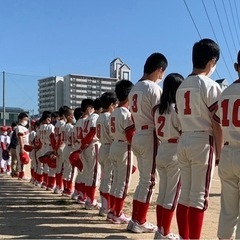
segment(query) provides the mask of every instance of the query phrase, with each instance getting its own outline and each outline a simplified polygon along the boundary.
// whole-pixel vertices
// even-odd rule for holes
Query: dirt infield
[[[51,193],[35,186],[28,182],[21,181],[4,174],[0,174],[0,239],[51,239],[55,238],[68,239],[153,239],[154,234],[136,234],[127,232],[126,225],[117,225],[106,222],[105,218],[98,216],[98,211],[94,210],[90,211],[85,209],[71,200]],[[202,238],[207,239],[216,239],[217,225],[218,224],[220,197],[220,184],[216,168],[210,195],[209,208],[206,213],[204,223],[202,234]],[[129,192],[125,206],[125,212],[130,215],[132,197],[138,178],[138,173],[134,173]],[[155,202],[157,195],[157,191],[155,191],[148,215],[148,219],[156,224],[155,209]],[[172,231],[177,234],[176,220],[174,216]]]

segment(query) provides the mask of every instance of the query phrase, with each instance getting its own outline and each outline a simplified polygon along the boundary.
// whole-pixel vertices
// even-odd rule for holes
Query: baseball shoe
[[[39,187],[40,189],[42,185],[42,183],[37,181],[36,181],[35,184],[35,186]]]
[[[163,235],[158,231],[156,231],[154,237],[154,239],[165,239],[176,240],[180,240],[180,237],[178,235],[171,233],[168,234],[164,236],[165,235]]]
[[[99,210],[101,206],[101,204],[95,200],[91,203],[87,202],[85,202],[85,209],[88,210],[95,210],[93,209],[98,210]]]
[[[72,201],[73,200],[77,200],[78,199],[78,195],[74,190],[74,192],[71,196]]]
[[[53,193],[56,194],[62,194],[62,190],[57,187],[55,187]]]
[[[114,215],[112,218],[112,223],[117,224],[128,224],[128,223],[131,219],[131,218],[124,216],[126,215],[122,213],[122,214],[118,217]]]
[[[71,197],[71,192],[69,190],[65,190],[62,192],[62,196],[67,197]]]
[[[46,190],[47,186],[45,182],[44,181],[41,185],[41,188],[45,188]]]
[[[157,231],[157,226],[154,225],[149,222],[145,222],[144,224],[139,224],[138,222],[134,222],[133,226],[131,230],[132,232],[137,233],[153,233]]]
[[[18,180],[28,181],[31,180],[27,177],[23,176],[24,177],[18,177]]]
[[[128,231],[132,231],[132,229],[134,225],[134,222],[131,218],[129,222],[128,221],[127,229]]]
[[[105,217],[106,215],[107,217],[107,215],[109,211],[102,207],[100,207],[99,212],[99,216]]]
[[[106,219],[106,221],[112,222],[112,221],[114,214],[112,212],[108,212]]]
[[[79,196],[77,200],[77,203],[80,204],[85,205],[86,201],[86,199],[84,199]]]
[[[54,188],[50,187],[48,187],[47,186],[46,191],[54,191]]]

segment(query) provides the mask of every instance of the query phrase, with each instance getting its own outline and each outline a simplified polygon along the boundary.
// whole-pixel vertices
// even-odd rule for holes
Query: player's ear
[[[234,63],[235,72],[236,70],[238,73],[238,69],[239,67],[237,63]]]

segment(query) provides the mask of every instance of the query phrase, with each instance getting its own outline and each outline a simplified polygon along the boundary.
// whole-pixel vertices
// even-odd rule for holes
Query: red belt
[[[143,125],[142,127],[141,125],[141,130],[148,130],[148,125]]]
[[[118,140],[118,142],[126,142],[126,140]]]
[[[178,141],[178,139],[171,138],[173,139],[168,139],[168,143],[177,143]]]

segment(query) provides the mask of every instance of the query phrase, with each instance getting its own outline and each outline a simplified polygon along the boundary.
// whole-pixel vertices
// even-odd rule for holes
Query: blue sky
[[[219,43],[221,50],[221,57],[217,66],[217,72],[213,74],[213,79],[226,78],[230,84],[237,76],[233,69],[233,64],[236,59],[237,52],[240,48],[240,14],[235,10],[240,8],[240,1],[236,0],[126,0],[119,1],[109,0],[18,0],[0,0],[0,28],[1,32],[0,43],[0,96],[2,96],[2,72],[6,71],[6,106],[14,106],[32,110],[36,113],[38,108],[37,85],[37,80],[41,78],[54,75],[63,76],[71,73],[101,76],[109,76],[110,69],[109,64],[115,57],[119,57],[132,69],[132,79],[134,83],[141,77],[144,62],[149,55],[154,52],[161,52],[167,57],[169,64],[166,73],[177,72],[185,77],[192,71],[191,52],[193,44],[201,38],[211,38]],[[2,97],[0,97],[0,105],[2,105]]]

